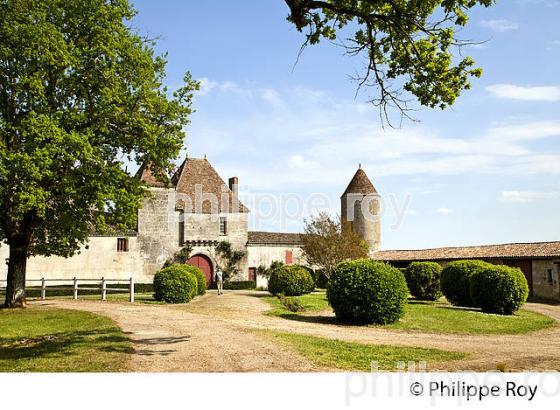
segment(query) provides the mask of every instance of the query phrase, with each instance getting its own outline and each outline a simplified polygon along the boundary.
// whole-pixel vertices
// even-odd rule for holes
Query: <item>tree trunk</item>
[[[5,305],[6,308],[24,307],[26,305],[25,292],[26,265],[27,261],[27,246],[20,246],[10,246],[9,257],[7,283]]]

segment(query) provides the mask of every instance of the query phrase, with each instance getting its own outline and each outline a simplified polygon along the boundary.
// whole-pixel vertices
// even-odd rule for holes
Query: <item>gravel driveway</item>
[[[134,343],[135,351],[129,365],[129,371],[178,371],[235,372],[258,371],[290,371],[297,372],[330,370],[317,367],[301,356],[275,343],[259,330],[276,330],[350,341],[395,345],[428,347],[467,352],[471,355],[465,360],[440,363],[428,363],[428,370],[441,370],[454,371],[465,370],[480,371],[495,370],[498,364],[505,363],[509,370],[524,371],[560,370],[560,326],[524,335],[468,335],[434,334],[370,328],[344,326],[333,323],[331,313],[326,312],[297,321],[264,315],[270,307],[262,298],[265,292],[230,291],[221,297],[211,290],[205,296],[198,298],[186,305],[164,306],[91,301],[72,301],[62,300],[39,302],[44,305],[88,311],[105,315],[115,320]],[[560,306],[529,303],[525,308],[547,314],[560,322]]]

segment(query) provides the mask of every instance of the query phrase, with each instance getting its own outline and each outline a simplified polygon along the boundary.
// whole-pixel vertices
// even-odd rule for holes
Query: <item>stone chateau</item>
[[[245,256],[239,264],[239,274],[231,280],[253,280],[257,286],[266,287],[266,279],[257,275],[257,267],[262,266],[268,267],[274,260],[289,264],[301,262],[301,234],[254,231],[248,231],[249,209],[238,200],[238,177],[229,178],[227,185],[207,159],[186,158],[171,178],[169,187],[156,180],[146,165],[140,168],[136,176],[149,186],[152,194],[138,211],[138,223],[135,231],[113,236],[92,235],[87,245],[82,248],[80,253],[70,258],[52,257],[32,257],[28,262],[28,279],[50,278],[71,279],[75,277],[82,279],[127,279],[133,276],[136,283],[151,283],[155,272],[161,268],[163,263],[183,247],[189,245],[192,249],[191,258],[184,262],[200,267],[205,273],[209,286],[212,286],[213,274],[219,262],[216,247],[222,241],[230,242],[233,249],[244,251]],[[380,196],[364,171],[360,166],[341,197],[341,212],[343,228],[352,230],[368,243],[371,258],[390,262],[396,266],[406,266],[409,262],[419,260],[432,260],[444,265],[450,261],[461,259],[482,259],[490,262],[519,267],[524,273],[529,283],[531,296],[560,300],[560,242],[525,243],[416,250],[381,250]],[[8,246],[0,246],[0,257],[7,259]],[[6,279],[7,265],[0,272],[0,279]]]

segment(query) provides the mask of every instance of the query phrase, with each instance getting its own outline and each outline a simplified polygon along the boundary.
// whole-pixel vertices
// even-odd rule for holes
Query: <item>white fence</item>
[[[30,289],[35,288],[40,288],[40,295],[41,299],[46,299],[47,293],[47,289],[54,290],[72,290],[73,299],[77,300],[79,295],[80,290],[95,291],[99,291],[101,295],[101,300],[107,300],[107,292],[129,292],[130,298],[130,303],[134,303],[135,296],[134,285],[134,278],[124,279],[108,279],[104,278],[98,279],[79,279],[75,277],[72,279],[48,279],[44,278],[38,279],[26,279],[26,288]],[[0,291],[5,291],[7,282],[6,280],[0,280]],[[118,284],[127,285],[127,287],[108,287],[109,284]],[[28,284],[37,283],[38,281],[41,285],[29,286]],[[89,287],[79,286],[81,284],[89,285]],[[53,286],[48,284],[53,282]],[[72,288],[67,287],[72,285]],[[92,286],[99,285],[96,287]]]

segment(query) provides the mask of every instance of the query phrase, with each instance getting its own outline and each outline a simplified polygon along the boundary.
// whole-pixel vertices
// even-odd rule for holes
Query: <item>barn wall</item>
[[[262,266],[269,267],[273,261],[280,261],[284,263],[286,251],[292,251],[293,255],[293,264],[301,264],[304,262],[302,258],[302,251],[299,246],[287,245],[274,245],[250,245],[247,247],[248,255],[248,267],[256,267]],[[257,274],[256,283],[257,287],[267,288],[268,280],[266,277]]]
[[[533,288],[534,296],[536,297],[548,299],[560,300],[560,274],[559,269],[560,265],[560,261],[553,261],[551,258],[546,260],[532,260],[533,278]]]

